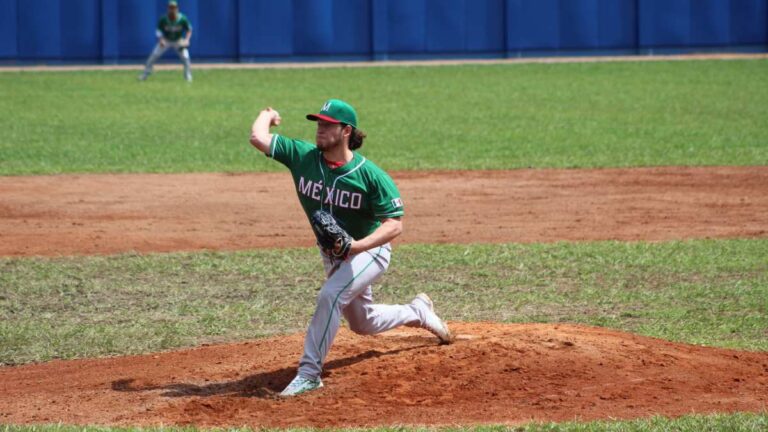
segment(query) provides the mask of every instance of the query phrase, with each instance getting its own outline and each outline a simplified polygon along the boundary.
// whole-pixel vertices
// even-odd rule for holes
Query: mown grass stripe
[[[186,85],[176,71],[159,71],[149,82],[137,83],[136,72],[0,73],[0,175],[106,172],[221,172],[278,171],[285,168],[266,157],[259,157],[247,140],[252,122],[262,107],[271,106],[279,110],[284,122],[272,131],[286,136],[314,140],[315,126],[303,117],[331,95],[350,101],[359,112],[361,129],[369,135],[360,152],[386,170],[443,169],[507,169],[537,167],[611,167],[689,165],[763,165],[768,163],[768,109],[768,60],[491,65],[294,70],[200,70],[193,85]]]

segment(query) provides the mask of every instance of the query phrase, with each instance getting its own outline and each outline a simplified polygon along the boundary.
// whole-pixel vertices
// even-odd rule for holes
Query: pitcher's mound
[[[301,397],[283,400],[275,395],[292,379],[303,342],[301,334],[228,345],[206,346],[188,350],[140,356],[72,361],[57,361],[36,365],[0,368],[0,423],[49,423],[122,425],[189,424],[212,426],[294,427],[301,426],[327,427],[408,424],[443,425],[491,423],[519,423],[532,420],[551,421],[646,417],[656,414],[667,416],[700,413],[765,410],[768,406],[768,353],[746,352],[678,344],[605,329],[571,325],[528,324],[451,323],[459,337],[453,345],[438,345],[436,338],[422,330],[405,329],[365,338],[342,329],[333,347],[323,379],[326,387]]]

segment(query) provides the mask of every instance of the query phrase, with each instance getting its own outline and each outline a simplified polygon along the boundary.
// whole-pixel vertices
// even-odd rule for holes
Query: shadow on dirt
[[[239,380],[201,385],[186,383],[174,383],[159,385],[134,385],[136,378],[128,378],[112,381],[111,386],[113,391],[128,392],[165,391],[162,396],[169,397],[208,396],[229,396],[267,398],[275,398],[280,391],[292,380],[296,373],[296,367],[290,367],[251,375]],[[327,363],[324,368],[323,377],[328,376],[331,371],[349,366],[369,359],[398,354],[404,352],[431,346],[430,344],[382,352],[377,350],[372,350],[353,356],[335,360]]]

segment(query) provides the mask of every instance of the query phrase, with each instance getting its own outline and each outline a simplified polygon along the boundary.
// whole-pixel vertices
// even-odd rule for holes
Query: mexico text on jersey
[[[273,134],[269,156],[282,163],[290,169],[301,205],[308,217],[316,210],[321,209],[331,212],[341,226],[356,239],[364,238],[380,226],[382,219],[404,216],[404,208],[401,196],[395,184],[389,175],[373,163],[357,153],[353,151],[353,159],[341,167],[332,169],[325,165],[322,154],[314,144]]]

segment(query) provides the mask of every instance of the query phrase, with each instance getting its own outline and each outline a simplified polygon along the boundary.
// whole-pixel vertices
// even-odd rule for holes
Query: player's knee
[[[376,333],[375,328],[372,324],[371,318],[367,306],[362,308],[358,308],[353,311],[345,310],[345,317],[349,325],[350,330],[361,335],[371,335]]]
[[[318,307],[330,308],[334,303],[336,296],[333,292],[329,290],[322,289],[318,295],[317,299],[317,303]]]
[[[350,330],[357,334],[364,335],[369,335],[373,334],[373,328],[366,322],[355,322],[349,321],[349,326]]]

